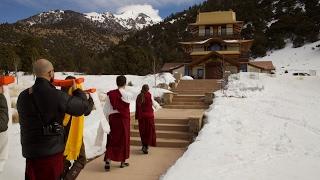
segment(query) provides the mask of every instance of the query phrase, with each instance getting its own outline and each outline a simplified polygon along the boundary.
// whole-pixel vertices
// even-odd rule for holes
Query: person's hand
[[[3,94],[4,92],[3,86],[0,86],[0,94]]]

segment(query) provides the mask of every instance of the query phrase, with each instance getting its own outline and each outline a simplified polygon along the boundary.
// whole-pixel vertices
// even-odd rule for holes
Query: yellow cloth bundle
[[[63,125],[66,126],[69,122],[71,119],[71,124],[69,132],[68,137],[65,148],[64,155],[64,157],[65,155],[67,160],[75,160],[78,158],[83,141],[84,118],[84,115],[77,117],[72,116],[70,119],[71,115],[67,114],[66,113],[63,121]],[[72,95],[73,88],[69,88],[68,93],[70,95]],[[82,84],[76,84],[76,87],[82,89]]]

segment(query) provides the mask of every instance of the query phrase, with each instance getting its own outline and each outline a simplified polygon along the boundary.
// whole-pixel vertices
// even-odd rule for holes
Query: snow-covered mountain
[[[144,14],[143,9],[125,9],[118,14],[113,14],[109,12],[101,13],[94,12],[88,13],[80,13],[69,10],[63,11],[65,10],[54,10],[38,14],[23,20],[18,21],[18,23],[30,26],[42,24],[40,25],[51,25],[66,22],[72,23],[76,21],[85,22],[96,26],[100,28],[112,29],[117,30],[139,30],[143,28],[157,23],[163,20],[158,16],[151,13],[150,15],[147,10]]]
[[[19,23],[32,26],[38,24],[48,25],[49,24],[54,24],[60,22],[64,19],[65,11],[61,10],[50,10],[52,11],[44,12],[43,12],[39,14],[29,17],[29,18],[17,21],[17,23]],[[75,13],[77,12],[67,11],[65,12],[68,13]]]
[[[104,23],[108,21],[114,21],[118,23],[122,26],[127,29],[136,29],[138,30],[143,28],[157,23],[161,21],[161,18],[153,18],[146,14],[142,12],[131,10],[130,11],[126,11],[121,13],[122,14],[113,14],[109,12],[101,13],[93,12],[89,13],[85,13],[85,17],[93,21],[97,21],[101,23]]]

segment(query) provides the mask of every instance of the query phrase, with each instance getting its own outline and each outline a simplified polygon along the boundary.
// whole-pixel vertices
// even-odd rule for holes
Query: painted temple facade
[[[196,79],[222,79],[225,72],[236,73],[243,71],[247,71],[247,66],[249,62],[249,55],[253,40],[246,40],[241,37],[241,32],[243,25],[243,21],[237,21],[235,12],[231,11],[219,11],[215,12],[198,13],[197,18],[196,23],[189,24],[188,30],[194,35],[190,41],[180,42],[184,49],[190,56],[191,62],[186,65],[185,70],[186,70],[185,74],[191,76]]]

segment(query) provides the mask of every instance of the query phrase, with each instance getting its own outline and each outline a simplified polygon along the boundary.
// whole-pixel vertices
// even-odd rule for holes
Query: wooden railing
[[[204,41],[204,39],[213,38],[220,38],[226,40],[237,39],[241,39],[241,35],[239,34],[213,34],[207,35],[209,34],[204,34],[200,36],[199,33],[194,33],[193,36],[195,38],[203,39]]]

